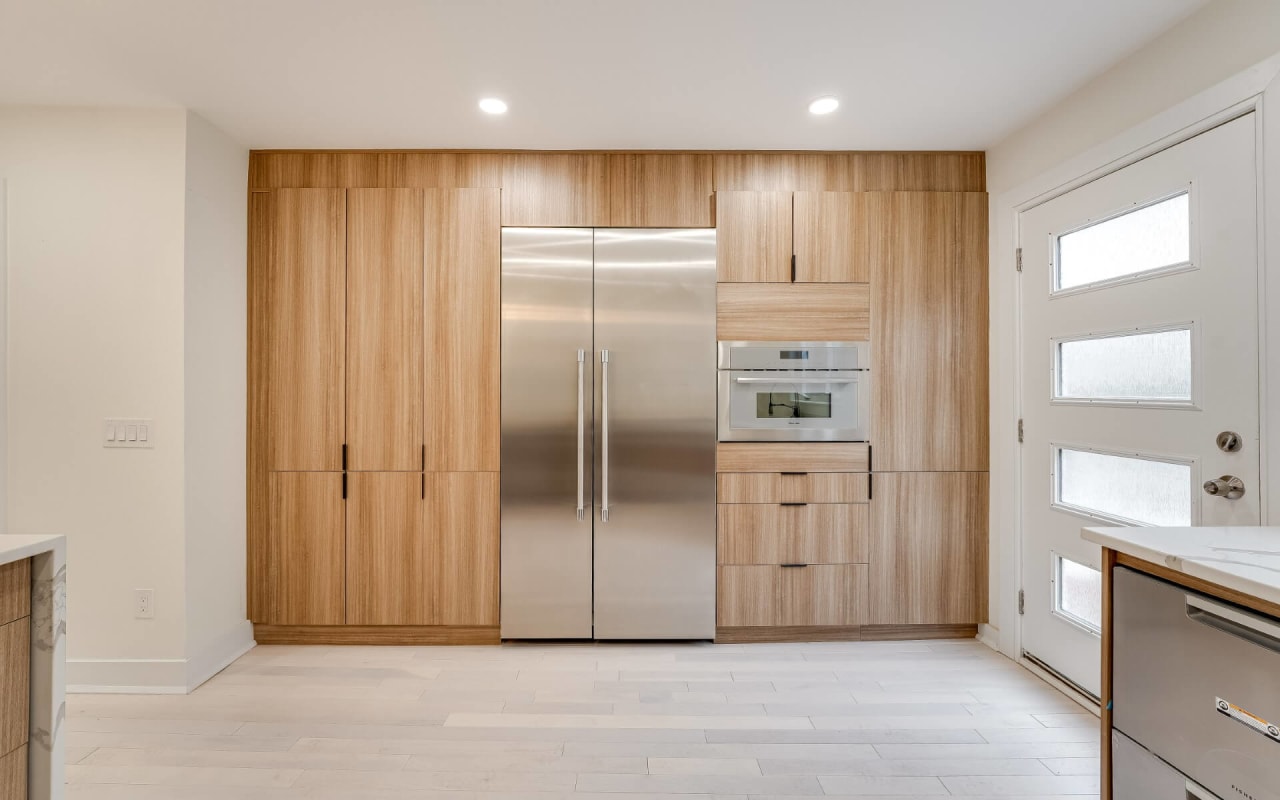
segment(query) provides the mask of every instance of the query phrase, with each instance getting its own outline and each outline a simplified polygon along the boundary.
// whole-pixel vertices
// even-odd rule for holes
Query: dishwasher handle
[[[1185,783],[1185,800],[1221,800],[1218,797],[1194,782],[1188,779]]]
[[[1199,596],[1187,594],[1185,599],[1186,615],[1188,619],[1250,642],[1280,654],[1280,624],[1253,614],[1247,613],[1228,606],[1213,602]]]

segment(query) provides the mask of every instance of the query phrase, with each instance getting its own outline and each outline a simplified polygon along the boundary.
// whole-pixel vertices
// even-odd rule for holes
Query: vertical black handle
[[[790,274],[790,278],[792,283],[796,282],[796,257],[793,253],[791,257]]]
[[[347,473],[343,471],[341,478],[341,498],[346,501],[348,492],[347,489]]]
[[[341,450],[341,470],[346,471],[348,467],[348,447],[346,443],[343,443]]]

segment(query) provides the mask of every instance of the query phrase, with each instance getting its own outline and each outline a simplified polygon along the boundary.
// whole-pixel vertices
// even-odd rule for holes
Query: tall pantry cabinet
[[[266,447],[250,447],[250,511],[267,536],[250,558],[267,575],[250,594],[250,613],[261,641],[286,640],[303,625],[312,641],[349,635],[407,641],[458,640],[490,627],[497,638],[498,478],[500,199],[499,189],[297,188],[252,193],[250,356],[252,434],[263,438]]]

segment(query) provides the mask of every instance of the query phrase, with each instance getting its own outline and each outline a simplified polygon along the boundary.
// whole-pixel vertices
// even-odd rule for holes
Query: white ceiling
[[[189,107],[253,148],[985,149],[1206,2],[1204,0],[413,0],[0,0],[0,103]],[[830,93],[842,99],[841,109],[824,118],[805,111],[811,98]],[[497,95],[511,103],[508,115],[492,118],[476,110],[478,98]]]

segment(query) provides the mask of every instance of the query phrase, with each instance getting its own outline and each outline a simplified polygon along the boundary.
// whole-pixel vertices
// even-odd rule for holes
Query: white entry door
[[[1101,549],[1080,539],[1081,527],[1104,525],[1255,525],[1260,524],[1258,264],[1254,114],[1245,115],[1020,214],[1021,278],[1022,535],[1023,653],[1097,697],[1100,692]],[[1204,482],[1234,475],[1243,485],[1243,497],[1221,484],[1211,496]]]

